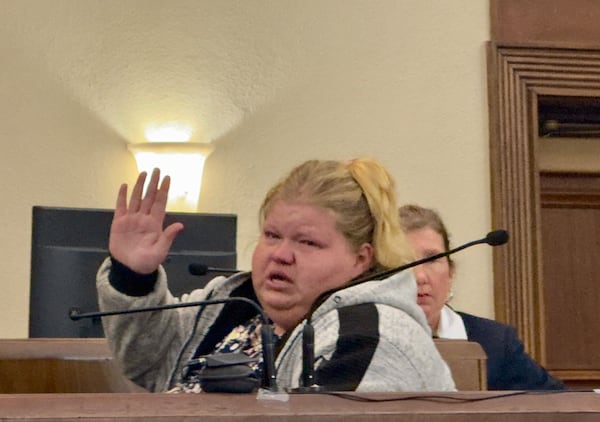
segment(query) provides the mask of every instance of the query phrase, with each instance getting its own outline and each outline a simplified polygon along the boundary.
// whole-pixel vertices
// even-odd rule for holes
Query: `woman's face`
[[[278,201],[271,208],[265,219],[260,237],[252,258],[252,275],[253,285],[259,300],[268,315],[280,330],[286,331],[292,328],[305,317],[314,301],[324,292],[342,286],[368,269],[372,259],[372,248],[370,244],[364,244],[355,253],[347,240],[337,228],[333,212],[307,204]]]
[[[449,263],[447,258],[443,257],[420,265],[414,268],[418,289],[418,303],[426,314],[429,323],[433,330],[437,330],[439,323],[440,313],[442,308],[447,301],[449,297],[454,272]],[[417,259],[428,257],[445,252],[444,243],[442,236],[434,230],[429,227],[414,230],[407,232],[407,239],[414,252]]]

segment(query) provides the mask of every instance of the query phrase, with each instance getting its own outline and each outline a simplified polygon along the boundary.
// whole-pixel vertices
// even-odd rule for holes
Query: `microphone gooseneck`
[[[320,387],[315,383],[314,376],[314,333],[311,321],[313,312],[329,297],[334,293],[349,286],[358,284],[372,280],[380,280],[386,277],[427,262],[433,261],[440,258],[445,257],[472,246],[485,243],[494,246],[502,245],[508,241],[509,236],[506,230],[500,229],[488,233],[484,238],[469,242],[447,251],[420,259],[391,269],[382,271],[375,274],[371,273],[353,280],[349,283],[339,288],[330,290],[322,294],[313,304],[306,318],[306,322],[303,332],[303,349],[302,386],[296,392],[314,392],[319,391]]]
[[[156,311],[160,311],[170,309],[218,304],[222,304],[234,301],[240,301],[248,304],[254,307],[261,316],[262,323],[268,325],[269,321],[261,307],[254,301],[244,297],[229,297],[229,298],[179,303],[164,305],[159,305],[151,307],[125,309],[112,311],[105,311],[81,313],[75,308],[71,308],[69,311],[69,318],[74,321],[87,318],[101,317],[137,313]]]
[[[462,250],[472,246],[485,243],[494,246],[498,246],[507,242],[509,237],[508,232],[501,229],[490,232],[483,238],[477,240],[471,241],[450,250],[443,252],[417,260],[411,262],[392,269],[386,270],[373,274],[368,274],[352,281],[351,284],[358,284],[365,281],[376,279],[380,279],[416,266],[428,262],[451,255]]]
[[[72,307],[69,311],[69,318],[74,321],[86,318],[92,318],[119,315],[147,312],[187,307],[212,305],[217,304],[223,304],[233,302],[243,302],[248,304],[255,308],[260,316],[262,322],[261,333],[261,337],[263,345],[263,362],[267,387],[272,392],[278,391],[276,378],[274,346],[274,339],[273,328],[270,321],[259,304],[252,300],[244,297],[235,297],[180,303],[141,308],[135,308],[112,311],[105,311],[81,313],[78,309]]]
[[[188,265],[188,270],[191,275],[198,276],[203,276],[210,273],[224,273],[228,274],[237,273],[241,271],[237,269],[232,269],[216,267],[211,267],[203,264],[197,263],[192,263]]]

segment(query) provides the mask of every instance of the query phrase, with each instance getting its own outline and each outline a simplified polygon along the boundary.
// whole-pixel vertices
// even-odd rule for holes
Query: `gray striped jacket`
[[[385,391],[450,391],[456,388],[449,369],[436,349],[424,314],[416,302],[416,284],[411,271],[404,271],[383,280],[374,280],[351,286],[334,293],[315,310],[312,317],[315,335],[315,378],[317,383],[328,390]],[[115,316],[103,318],[104,329],[114,357],[127,377],[150,391],[166,391],[180,377],[184,364],[194,355],[211,353],[215,345],[236,326],[245,322],[257,313],[252,307],[237,303],[222,305],[181,308],[174,310]],[[112,310],[161,305],[171,303],[242,296],[255,299],[249,273],[239,273],[228,278],[216,277],[204,288],[175,299],[168,291],[166,273],[160,268],[154,289],[145,296],[129,296],[117,291],[111,284],[109,278],[111,263],[108,258],[99,269],[97,279],[100,310]],[[284,338],[275,362],[279,387],[289,389],[299,387],[302,368],[302,332],[303,322]]]

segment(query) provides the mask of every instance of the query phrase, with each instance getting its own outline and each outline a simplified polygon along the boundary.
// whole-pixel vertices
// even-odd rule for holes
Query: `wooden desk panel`
[[[538,393],[499,398],[473,402],[453,402],[449,399],[484,398],[507,393],[479,392],[442,393],[446,400],[431,401],[417,400],[370,402],[354,401],[322,394],[291,395],[288,402],[259,401],[254,394],[241,395],[225,394],[185,394],[177,395],[144,393],[116,394],[86,394],[0,395],[0,419],[20,422],[48,420],[57,421],[178,421],[199,420],[206,421],[223,420],[258,421],[337,421],[350,422],[366,420],[371,421],[453,422],[474,421],[547,422],[562,421],[592,422],[600,420],[600,395],[593,393]],[[385,398],[414,397],[414,394],[369,394],[373,398]]]
[[[111,354],[105,338],[28,338],[26,339],[0,339],[0,359],[62,359],[67,360],[86,359],[90,360],[111,358]]]
[[[23,393],[68,393],[141,392],[146,391],[125,378],[112,360],[111,354],[105,339],[38,339],[0,340],[0,394]]]
[[[440,353],[450,368],[458,391],[470,391],[487,390],[487,357],[482,347],[477,343],[464,340],[434,339],[435,343]]]
[[[36,338],[30,339],[0,340],[0,394],[26,393],[91,393],[140,392],[145,391],[124,377],[113,360],[105,339],[46,339]],[[479,344],[460,340],[436,340],[436,344],[441,354],[450,366],[458,389],[465,391],[486,390],[486,377],[485,354]]]

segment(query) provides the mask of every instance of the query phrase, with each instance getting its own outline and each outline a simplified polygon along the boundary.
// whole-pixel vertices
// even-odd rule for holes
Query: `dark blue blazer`
[[[467,334],[468,340],[480,343],[487,356],[488,390],[550,390],[565,389],[564,384],[559,380],[553,377],[542,367],[537,363],[525,352],[523,344],[518,337],[515,329],[508,325],[492,320],[464,313],[457,312],[463,319]]]

